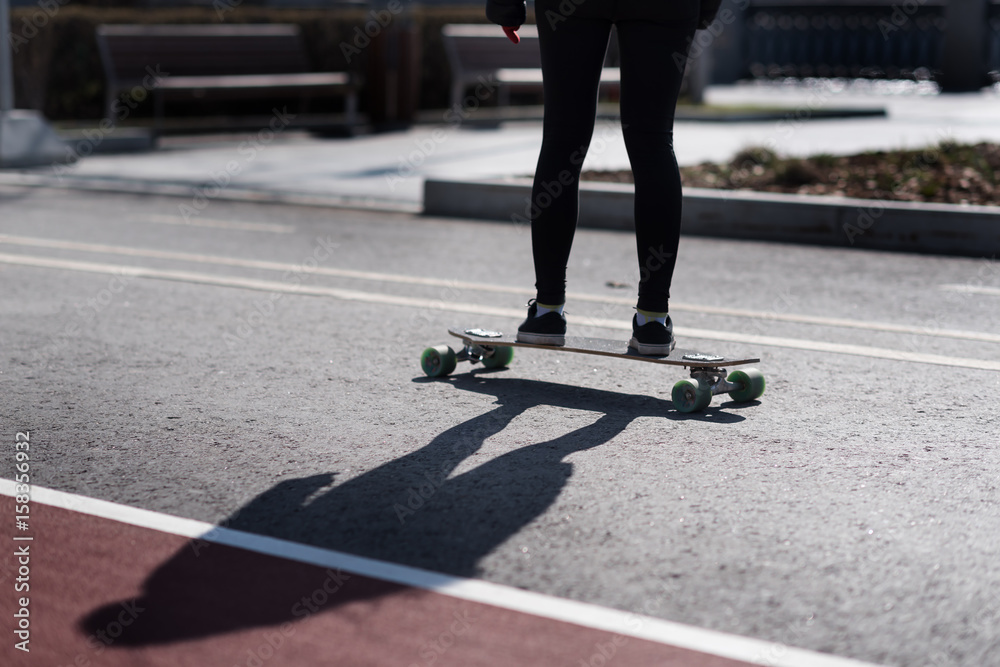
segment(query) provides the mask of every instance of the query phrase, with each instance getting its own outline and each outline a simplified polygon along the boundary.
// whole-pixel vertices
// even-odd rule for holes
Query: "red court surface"
[[[750,663],[535,614],[315,564],[159,530],[32,501],[28,532],[16,531],[14,498],[0,494],[0,509],[9,527],[0,575],[4,646],[0,652],[2,665],[88,666],[93,665],[208,665],[256,667],[267,665],[397,665],[404,667],[439,665],[469,666],[480,665],[557,666],[650,665],[706,667],[733,667]],[[16,622],[22,596],[29,597],[29,653],[17,649]],[[840,658],[800,652],[818,658],[818,664],[846,664]],[[632,615],[630,621],[633,628],[663,622]],[[14,592],[19,577],[30,585],[29,592]],[[757,642],[749,648],[766,652],[767,643]],[[26,559],[29,573],[19,569]]]

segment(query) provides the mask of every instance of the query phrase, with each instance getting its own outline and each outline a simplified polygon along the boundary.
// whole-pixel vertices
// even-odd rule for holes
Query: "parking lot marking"
[[[183,271],[6,254],[0,253],[0,262],[35,267],[150,278],[282,293],[330,297],[342,300],[478,315],[520,319],[524,316],[523,309],[493,307],[476,304],[412,297],[320,286],[303,285],[275,281]],[[957,357],[821,341],[677,327],[674,332],[679,336],[744,344],[751,344],[841,354],[982,370],[1000,371],[1000,361]],[[617,320],[590,318],[582,323],[588,326],[612,329],[631,330],[630,324]]]

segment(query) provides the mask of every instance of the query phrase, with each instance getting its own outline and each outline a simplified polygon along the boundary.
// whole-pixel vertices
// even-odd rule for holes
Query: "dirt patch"
[[[806,158],[784,158],[765,148],[750,148],[742,150],[727,164],[706,163],[681,169],[683,185],[692,187],[850,197],[902,201],[1000,206],[1000,144],[982,143],[972,145],[943,142],[938,145],[920,150],[868,152],[850,156],[817,155]],[[586,171],[583,180],[632,183],[631,170],[615,171]]]

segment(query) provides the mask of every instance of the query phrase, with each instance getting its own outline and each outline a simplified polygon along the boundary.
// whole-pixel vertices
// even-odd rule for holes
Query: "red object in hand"
[[[507,37],[515,44],[519,43],[520,39],[516,31],[518,30],[520,26],[510,27],[504,26],[503,30]]]

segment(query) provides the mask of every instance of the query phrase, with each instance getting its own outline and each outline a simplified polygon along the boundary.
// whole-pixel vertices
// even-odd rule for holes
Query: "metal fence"
[[[712,79],[718,82],[729,82],[743,78],[825,77],[852,77],[894,79],[940,79],[945,65],[949,0],[723,0],[723,10],[734,12],[736,19],[715,42],[716,59]],[[981,51],[985,63],[978,63],[995,83],[1000,81],[1000,0],[987,0],[987,17],[981,30],[985,42]],[[383,5],[389,0],[237,0],[233,6],[324,7],[333,12],[349,7],[371,7]],[[115,6],[159,7],[197,5],[211,7],[220,0],[75,0],[79,2]],[[485,6],[485,0],[403,0],[407,6]],[[53,0],[10,0],[14,7],[40,6]]]
[[[1000,81],[1000,4],[993,4],[990,8],[987,55],[987,65],[988,71],[994,81]]]
[[[791,4],[778,1],[751,2],[743,15],[744,39],[742,53],[744,64],[742,75],[755,78],[804,77],[849,77],[903,79],[937,79],[942,73],[947,28],[945,0],[896,0],[833,5]],[[1000,80],[1000,1],[993,0],[988,8],[988,26],[985,37],[986,68],[995,80]]]

